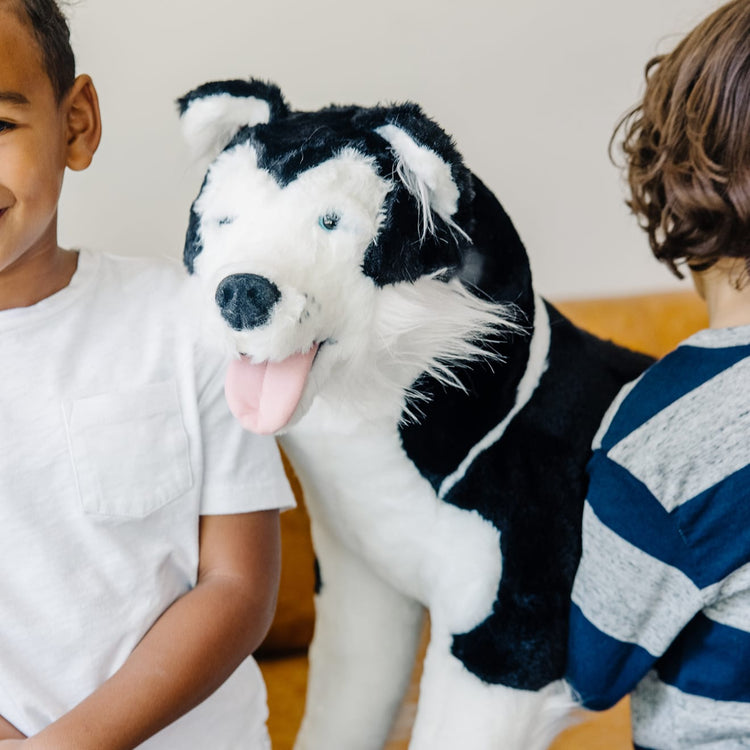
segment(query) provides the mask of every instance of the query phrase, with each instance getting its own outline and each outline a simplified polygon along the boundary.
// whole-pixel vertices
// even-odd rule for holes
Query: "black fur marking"
[[[275,284],[264,277],[254,274],[245,273],[231,275],[222,280],[218,286],[215,296],[216,301],[222,316],[233,330],[239,331],[252,329],[262,326],[270,319],[271,311],[281,297],[281,293]]]
[[[570,593],[580,553],[580,524],[586,484],[585,470],[592,440],[604,412],[622,385],[639,374],[652,360],[593,337],[575,327],[548,304],[551,327],[549,366],[529,403],[515,416],[498,442],[478,456],[444,500],[466,510],[475,510],[500,530],[503,573],[492,614],[472,632],[454,635],[453,652],[467,668],[486,682],[535,691],[564,675]],[[516,335],[497,346],[505,361],[491,365],[480,363],[458,373],[469,392],[442,388],[429,379],[418,384],[432,396],[419,423],[401,428],[403,449],[436,490],[471,450],[514,406],[516,389],[528,360],[529,337]],[[491,193],[476,179],[474,246],[468,271],[478,289],[498,301],[514,302],[532,325],[534,308],[531,278],[525,251],[507,215]]]
[[[472,398],[456,388],[442,386],[432,379],[422,379],[417,389],[428,395],[431,401],[422,408],[425,417],[417,424],[407,423],[401,427],[401,439],[407,453],[436,490],[444,478],[454,471],[472,448],[509,412],[515,403],[516,391],[529,358],[530,332],[534,322],[534,298],[528,261],[525,249],[510,219],[494,195],[475,177],[473,188],[475,220],[471,237],[474,245],[464,255],[470,266],[459,269],[459,277],[468,279],[475,291],[498,302],[512,303],[524,314],[518,322],[529,327],[494,344],[492,348],[503,360],[479,362],[456,372],[469,393],[482,394],[481,398]],[[495,373],[502,369],[502,378]]]
[[[548,305],[552,331],[549,367],[529,404],[511,422],[499,442],[475,460],[463,479],[446,497],[447,502],[477,510],[501,531],[503,573],[492,615],[471,632],[454,636],[453,653],[473,672],[486,681],[534,691],[564,676],[570,592],[580,553],[581,516],[586,487],[585,469],[590,453],[590,445],[602,415],[624,383],[638,376],[651,360],[595,338],[575,327]]]
[[[449,227],[441,217],[433,212],[434,232],[423,237],[415,219],[414,200],[400,181],[396,181],[393,191],[389,194],[385,209],[386,221],[379,236],[366,253],[363,270],[378,286],[405,281],[411,281],[441,269],[458,269],[469,244],[461,234]],[[415,104],[407,103],[401,105],[360,110],[355,119],[362,126],[375,130],[383,125],[395,125],[409,134],[415,142],[432,150],[448,165],[459,192],[459,203],[453,220],[461,229],[466,230],[473,193],[471,174],[466,168],[451,138]],[[395,171],[397,162],[388,143],[384,147],[391,156],[390,169]]]
[[[256,150],[259,167],[269,172],[283,188],[305,172],[331,159],[344,148],[350,148],[377,159],[387,155],[375,133],[358,129],[352,126],[353,113],[357,108],[330,107],[313,113],[295,112],[282,120],[241,129],[227,147],[227,151],[242,143],[248,143]]]
[[[266,101],[269,105],[271,121],[280,119],[288,115],[289,109],[280,90],[276,85],[255,79],[246,80],[236,80],[209,82],[189,92],[177,100],[177,104],[180,116],[184,115],[191,103],[199,99],[225,94],[239,98],[254,98]]]
[[[423,276],[442,269],[456,269],[461,263],[462,249],[466,244],[462,236],[454,233],[438,215],[434,216],[435,230],[422,238],[419,227],[415,222],[414,199],[401,184],[397,184],[386,198],[385,214],[387,218],[379,235],[366,251],[362,267],[365,275],[371,278],[377,286],[406,281],[412,282]]]
[[[457,186],[460,196],[459,208],[470,205],[472,197],[471,186],[471,174],[464,164],[462,157],[456,148],[453,139],[433,120],[427,116],[417,104],[409,102],[387,107],[361,108],[355,118],[358,125],[373,130],[387,124],[394,125],[405,131],[418,143],[433,151],[449,165],[453,179]]]
[[[197,213],[193,204],[191,208],[183,255],[183,261],[186,268],[190,274],[194,274],[194,267],[195,259],[203,249],[200,234],[200,217]]]
[[[314,593],[318,596],[321,592],[323,587],[323,583],[319,561],[316,555],[314,562]]]

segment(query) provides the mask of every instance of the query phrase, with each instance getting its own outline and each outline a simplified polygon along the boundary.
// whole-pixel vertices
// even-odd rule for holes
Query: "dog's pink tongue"
[[[225,382],[225,394],[229,408],[245,429],[258,434],[272,434],[286,425],[291,418],[300,400],[309,371],[318,348],[316,343],[307,353],[295,354],[280,362],[268,362],[253,364],[245,356],[230,363]]]

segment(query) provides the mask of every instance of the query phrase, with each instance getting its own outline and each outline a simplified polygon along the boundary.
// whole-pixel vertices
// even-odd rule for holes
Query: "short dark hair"
[[[611,140],[624,133],[622,145],[630,192],[628,204],[647,233],[653,254],[681,278],[677,263],[685,260],[691,268],[702,270],[723,257],[743,258],[750,272],[750,1],[733,0],[714,12],[692,30],[672,52],[652,58],[646,66],[646,89],[642,101],[621,120]]]
[[[70,31],[66,18],[55,0],[17,0],[17,7],[21,16],[31,27],[42,55],[42,59],[45,70],[52,84],[57,101],[60,102],[73,85],[75,78],[75,59],[70,40]]]

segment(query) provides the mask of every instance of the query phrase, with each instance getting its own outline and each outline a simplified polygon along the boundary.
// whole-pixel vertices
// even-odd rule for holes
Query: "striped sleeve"
[[[690,576],[691,564],[689,552],[668,514],[643,485],[598,451],[590,466],[591,481],[583,519],[583,551],[573,590],[570,622],[567,678],[585,706],[598,711],[613,705],[632,690],[665,652],[675,638],[704,605],[703,593]]]
[[[567,678],[585,706],[603,710],[630,693],[634,743],[637,748],[709,747],[729,750],[750,744],[750,445],[747,440],[750,423],[747,389],[750,366],[748,328],[705,331],[652,367],[612,410],[601,429],[589,467],[589,490],[583,518],[582,556],[572,592]],[[742,346],[732,339],[742,336]]]

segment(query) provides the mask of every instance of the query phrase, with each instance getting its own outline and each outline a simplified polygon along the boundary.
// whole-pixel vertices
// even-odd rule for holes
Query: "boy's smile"
[[[32,30],[15,11],[14,3],[0,0],[0,310],[31,305],[68,285],[77,263],[77,254],[61,250],[57,243],[57,207],[66,166],[78,169],[86,167],[98,143],[99,123],[95,92],[89,78],[82,75],[59,103]],[[86,159],[81,152],[81,134],[94,107],[95,137]]]

